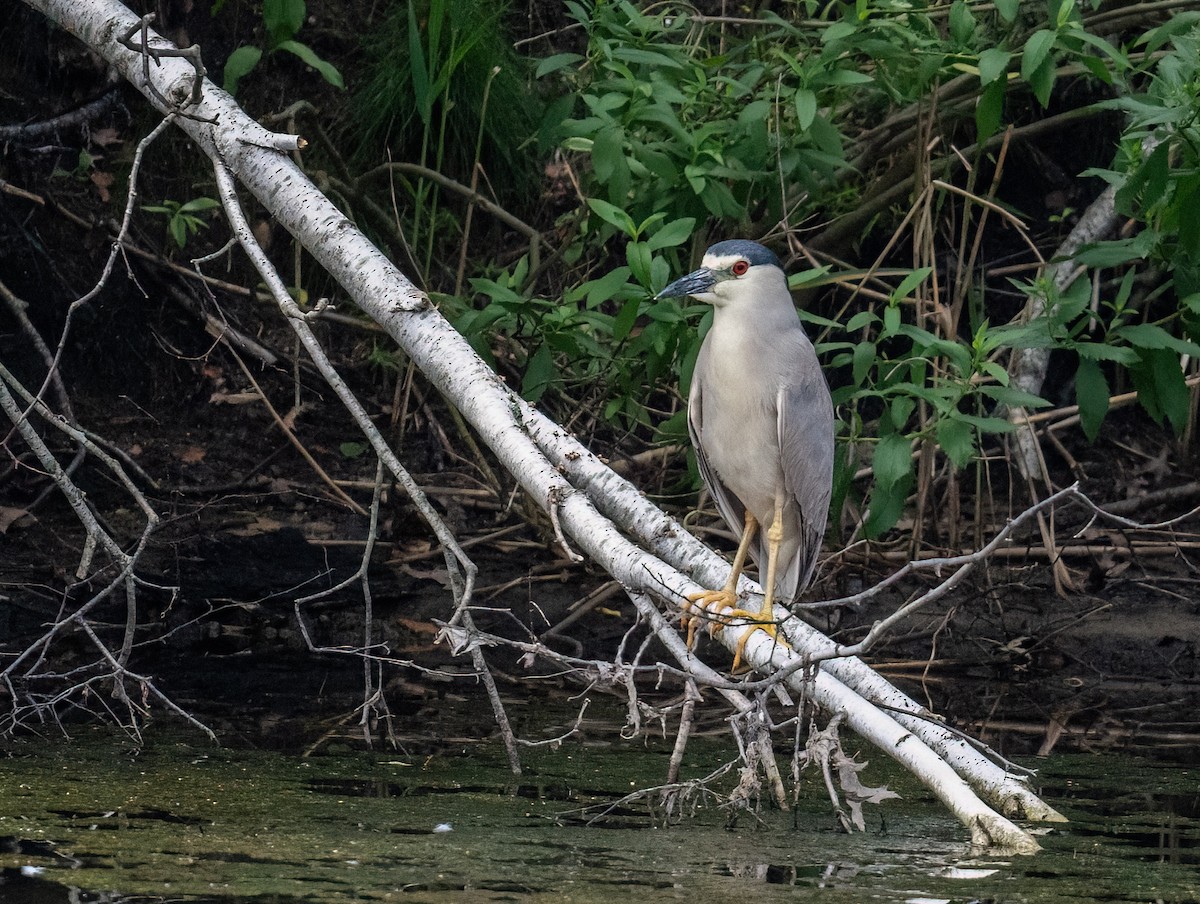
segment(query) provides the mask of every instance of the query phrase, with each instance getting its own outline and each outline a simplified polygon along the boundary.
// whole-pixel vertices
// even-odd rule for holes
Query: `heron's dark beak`
[[[657,294],[656,298],[680,297],[708,293],[719,280],[716,274],[708,268],[700,268],[687,275],[682,277],[671,283]]]

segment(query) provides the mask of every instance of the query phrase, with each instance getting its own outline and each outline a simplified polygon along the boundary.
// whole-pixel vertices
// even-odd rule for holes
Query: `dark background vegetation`
[[[1010,465],[1002,404],[1048,411],[1041,440],[1049,478],[1035,493],[1079,479],[1093,498],[1149,522],[1182,514],[1196,497],[1194,388],[1197,295],[1196,22],[1193,4],[960,3],[912,12],[885,4],[662,5],[311,0],[299,19],[293,3],[138,3],[175,42],[200,44],[211,78],[231,85],[250,114],[308,137],[302,165],[435,301],[504,377],[680,515],[697,502],[682,420],[689,368],[705,325],[703,309],[653,301],[653,292],[696,262],[709,242],[742,235],[770,243],[787,261],[839,406],[839,471],[827,553],[814,598],[851,592],[917,555],[970,549],[1028,503],[1031,489]],[[361,670],[353,657],[307,649],[292,601],[353,573],[367,528],[283,435],[262,402],[270,398],[301,444],[346,494],[367,505],[375,467],[344,411],[303,358],[238,254],[205,267],[228,286],[206,287],[178,268],[227,241],[207,161],[170,130],[147,151],[129,251],[99,296],[75,315],[60,369],[77,419],[126,456],[165,522],[148,551],[136,666],[176,700],[234,737],[289,747],[327,737],[354,706]],[[1199,630],[1189,521],[1158,531],[1116,531],[1065,511],[1056,524],[1068,580],[1056,586],[1037,537],[994,565],[976,586],[878,651],[881,667],[931,704],[1016,751],[1067,743],[1195,750]],[[63,330],[68,305],[94,285],[125,201],[134,147],[157,118],[131,87],[113,84],[88,50],[18,4],[0,25],[0,278],[52,348]],[[328,297],[339,315],[318,323],[331,356],[478,560],[488,627],[607,655],[633,616],[614,593],[562,632],[554,626],[605,580],[594,568],[563,562],[536,505],[520,496],[432,389],[270,220],[254,210],[259,238],[304,304]],[[449,614],[440,555],[404,494],[388,490],[372,573],[376,619],[392,655],[441,672],[398,666],[383,671],[394,728],[410,743],[437,738],[427,719],[447,694],[471,694],[428,621]],[[94,586],[75,578],[82,532],[19,441],[8,434],[0,476],[0,666]],[[1088,248],[1083,277],[1061,296],[1038,280],[1038,255],[1047,260],[1108,181],[1121,186],[1119,231]],[[303,610],[316,644],[352,646],[361,635],[361,600],[347,591]],[[26,387],[41,384],[45,366],[9,307],[0,313],[0,362]],[[85,460],[74,475],[113,530],[137,532],[124,492]],[[1051,347],[1049,378],[1033,399],[1003,374],[1014,347]],[[823,612],[818,625],[854,639],[879,612]],[[66,677],[87,645],[68,635],[48,650],[47,668]],[[96,694],[63,701],[54,714],[65,722],[104,713]],[[216,321],[269,349],[271,362],[220,343]],[[79,123],[40,132],[30,126],[86,106]],[[1028,297],[1048,296],[1048,313],[1017,326]],[[22,716],[0,723],[5,732],[31,728]]]

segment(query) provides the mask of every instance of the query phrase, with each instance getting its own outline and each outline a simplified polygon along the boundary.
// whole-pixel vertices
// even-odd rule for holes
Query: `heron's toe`
[[[781,635],[769,607],[765,607],[759,611],[751,611],[734,606],[724,607],[715,614],[710,625],[710,632],[715,633],[732,625],[741,627],[749,622],[749,629],[744,631],[736,646],[732,670],[737,671],[742,664],[743,652],[748,641],[755,631],[762,631],[767,634],[777,643],[789,649],[790,647]]]

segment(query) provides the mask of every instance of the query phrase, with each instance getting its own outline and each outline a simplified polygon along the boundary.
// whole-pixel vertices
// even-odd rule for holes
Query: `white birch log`
[[[720,685],[722,677],[697,661],[655,607],[646,605],[647,595],[678,599],[701,588],[676,568],[635,545],[592,503],[599,484],[577,487],[532,438],[546,429],[544,422],[494,374],[400,271],[339,211],[277,147],[275,136],[249,118],[229,95],[205,81],[200,103],[174,119],[207,156],[218,158],[345,289],[358,306],[389,333],[421,371],[457,407],[525,490],[547,510],[553,510],[568,537],[623,584],[680,663]],[[851,675],[877,699],[905,699],[879,676],[866,680],[869,669],[855,659],[844,664],[824,663],[806,692],[827,711],[846,713],[846,722],[860,735],[913,771],[969,828],[974,842],[997,844],[1018,851],[1037,850],[1036,841],[983,803],[946,762],[960,757],[944,744],[941,757],[917,736],[834,676],[835,669]],[[193,93],[194,69],[184,60],[168,56],[148,66],[149,84],[143,74],[144,58],[117,41],[136,27],[140,19],[115,0],[25,0],[30,5],[88,44],[166,114],[162,98],[180,103]],[[652,507],[640,509],[636,525],[622,524],[637,537],[649,536],[653,547],[674,537],[697,563],[696,572],[710,587],[723,567],[719,558],[701,548],[672,521]],[[747,643],[746,658],[758,668],[801,665],[809,632],[792,631],[797,653],[774,644],[760,632]],[[733,648],[744,628],[721,631],[720,639]],[[811,653],[827,652],[828,639],[813,634]],[[173,46],[150,30],[150,45],[165,48]]]
[[[1050,284],[1056,293],[1064,293],[1083,272],[1074,259],[1084,245],[1103,240],[1114,231],[1119,221],[1115,203],[1118,186],[1109,184],[1087,208],[1041,272],[1042,279]],[[1042,392],[1052,348],[1048,347],[1016,349],[1009,367],[1011,386],[1037,396]],[[1009,418],[1016,426],[1017,460],[1020,471],[1027,480],[1033,480],[1041,475],[1041,457],[1035,431],[1024,408],[1014,408],[1009,411]],[[1030,295],[1021,316],[1022,322],[1029,322],[1045,315],[1048,299],[1041,292]],[[1141,153],[1146,157],[1164,140],[1158,136],[1150,136],[1142,140]]]
[[[533,439],[578,488],[585,490],[604,514],[633,535],[640,544],[705,587],[723,586],[731,565],[649,501],[638,489],[605,465],[569,433],[526,404],[526,417]],[[868,701],[886,706],[892,718],[919,737],[948,762],[982,796],[1009,817],[1048,821],[1067,821],[1032,792],[1027,783],[994,763],[960,736],[932,718],[930,713],[859,659],[853,656],[828,659],[821,666]],[[828,657],[836,647],[832,640],[782,607],[776,607],[775,614],[792,646],[815,656]],[[739,588],[761,596],[761,587],[743,575]]]
[[[1112,231],[1116,223],[1115,196],[1117,187],[1109,184],[1089,206],[1043,270],[1042,278],[1052,285],[1056,293],[1064,293],[1080,274],[1073,258],[1085,244],[1101,240]],[[1038,396],[1042,392],[1052,348],[1047,347],[1015,349],[1009,368],[1012,387]],[[1034,427],[1029,422],[1025,408],[1012,408],[1008,416],[1016,426],[1016,459],[1020,472],[1032,486],[1042,475],[1041,454]],[[1047,298],[1043,293],[1030,294],[1021,318],[1025,323],[1043,316],[1046,312]]]

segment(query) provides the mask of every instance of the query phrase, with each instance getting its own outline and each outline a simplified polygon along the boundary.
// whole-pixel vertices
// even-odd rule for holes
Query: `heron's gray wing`
[[[778,433],[785,488],[797,508],[798,550],[779,582],[783,602],[789,601],[809,584],[814,573],[827,523],[831,496],[834,452],[834,429],[832,404],[827,384],[816,359],[810,350],[796,379],[781,388],[778,395]]]
[[[745,505],[722,481],[710,463],[704,449],[703,412],[704,401],[702,388],[707,367],[707,344],[703,344],[697,358],[689,394],[687,422],[689,434],[695,453],[701,476],[712,497],[720,515],[734,535],[740,539],[745,523]]]

